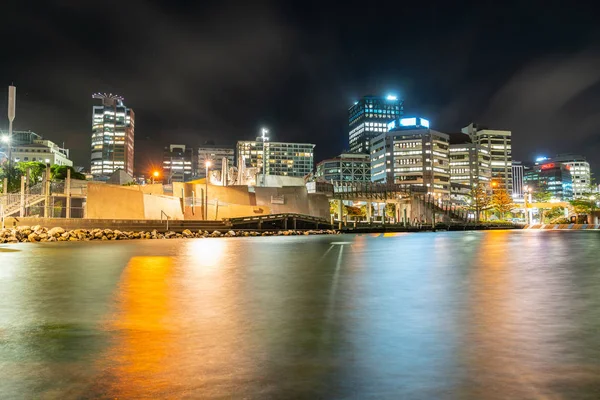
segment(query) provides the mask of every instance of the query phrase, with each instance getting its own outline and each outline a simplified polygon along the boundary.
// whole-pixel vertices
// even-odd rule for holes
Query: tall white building
[[[262,175],[264,164],[264,170],[266,175],[276,175],[298,177],[303,177],[313,172],[314,164],[314,144],[306,143],[274,142],[259,137],[254,141],[238,141],[237,145],[238,161],[238,170],[243,162],[244,168],[257,168]]]
[[[524,177],[524,167],[521,161],[513,161],[512,165],[512,169],[513,185],[512,195],[514,199],[523,199],[524,192],[523,188],[524,184],[523,185]]]
[[[135,119],[133,110],[125,106],[122,97],[110,94],[99,93],[92,95],[94,99],[101,100],[102,104],[93,106],[91,157],[91,173],[96,178],[108,178],[115,170],[122,169],[132,177],[134,172],[134,135]]]
[[[211,162],[210,170],[221,171],[223,158],[226,158],[230,167],[234,165],[234,158],[235,152],[234,148],[230,147],[214,145],[203,145],[198,148],[196,157],[197,159],[196,165],[197,171],[196,175],[200,178],[204,178],[206,175],[206,171],[205,164],[207,160]]]
[[[412,117],[410,118],[401,118],[388,124],[389,131],[373,138],[370,143],[371,155],[371,178],[372,182],[393,183],[403,186],[408,190],[421,187],[424,192],[440,195],[447,198],[450,193],[449,135],[433,130],[429,128],[429,121],[422,118]]]
[[[473,144],[489,147],[490,153],[490,157],[492,181],[493,188],[501,188],[506,190],[512,194],[512,154],[511,131],[499,130],[493,130],[482,127],[473,123],[462,129],[462,132],[469,135]]]
[[[583,195],[592,191],[591,184],[591,172],[590,165],[584,156],[572,154],[560,154],[551,159],[553,162],[557,162],[567,166],[571,174],[572,181],[573,195],[574,198],[581,198]]]

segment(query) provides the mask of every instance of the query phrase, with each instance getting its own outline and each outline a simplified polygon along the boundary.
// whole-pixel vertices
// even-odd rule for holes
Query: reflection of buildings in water
[[[199,240],[186,242],[185,251],[174,257],[133,257],[123,272],[116,299],[116,311],[105,328],[115,335],[113,345],[100,360],[104,374],[98,381],[99,391],[118,398],[158,398],[186,393],[205,397],[232,396],[239,385],[254,381],[255,366],[248,352],[254,349],[253,344],[247,337],[247,322],[240,319],[240,302],[238,294],[243,283],[236,274],[236,263],[230,263],[226,256],[227,240]]]
[[[470,311],[469,318],[466,324],[468,331],[464,345],[467,356],[467,381],[464,388],[472,398],[544,398],[552,393],[551,386],[555,377],[548,373],[562,368],[561,354],[564,350],[561,346],[561,330],[562,318],[556,310],[556,299],[550,298],[561,294],[560,280],[552,279],[557,274],[541,264],[522,263],[522,260],[531,260],[531,252],[540,248],[540,243],[530,243],[541,239],[526,237],[520,239],[519,247],[514,244],[515,236],[509,232],[488,232],[482,241],[478,256],[472,264]]]
[[[133,257],[122,274],[117,295],[117,309],[111,321],[107,324],[106,329],[115,333],[116,337],[112,346],[105,357],[101,359],[107,375],[100,384],[107,384],[106,393],[112,396],[129,398],[142,396],[152,393],[157,395],[175,384],[177,380],[172,381],[165,375],[173,365],[173,327],[168,325],[171,311],[169,300],[172,295],[168,282],[173,274],[173,263],[170,257]]]

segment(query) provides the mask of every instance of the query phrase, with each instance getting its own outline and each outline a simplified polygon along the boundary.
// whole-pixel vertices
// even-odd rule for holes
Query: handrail
[[[169,226],[169,217],[170,219],[169,215],[167,215],[162,209],[161,211],[161,222],[163,219],[163,214],[166,218],[166,228],[168,232]]]

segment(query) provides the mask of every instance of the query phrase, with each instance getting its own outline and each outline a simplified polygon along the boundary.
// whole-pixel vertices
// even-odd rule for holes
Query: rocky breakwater
[[[40,226],[23,226],[21,227],[0,229],[0,243],[39,242],[84,241],[101,240],[99,241],[116,240],[124,240],[143,239],[147,240],[158,239],[177,239],[235,237],[278,236],[311,235],[334,234],[340,233],[333,230],[319,230],[297,231],[290,230],[280,231],[236,231],[232,230],[225,232],[215,231],[211,232],[202,230],[195,232],[188,230],[180,232],[169,231],[165,232],[151,231],[122,231],[115,229],[78,229],[68,230],[58,227],[48,229]]]

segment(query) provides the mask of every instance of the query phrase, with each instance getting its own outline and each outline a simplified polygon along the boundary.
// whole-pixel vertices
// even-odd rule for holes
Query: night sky
[[[2,55],[0,59],[0,109],[6,110],[8,84],[17,85],[17,115],[14,129],[32,130],[71,149],[74,162],[89,169],[92,92],[120,93],[136,114],[136,170],[141,174],[160,158],[162,148],[171,142],[196,146],[208,140],[229,145],[256,137],[262,124],[270,128],[273,140],[315,142],[317,160],[336,155],[348,147],[347,108],[361,95],[394,93],[405,99],[405,113],[429,118],[434,129],[453,133],[472,121],[513,132],[513,159],[521,160],[562,152],[576,152],[587,156],[595,172],[600,172],[600,29],[598,10],[581,2],[549,1],[482,1],[467,3],[450,1],[388,2],[263,2],[108,0],[94,2],[75,0],[33,2],[25,0],[2,3]],[[0,129],[7,129],[8,122],[2,110]]]

